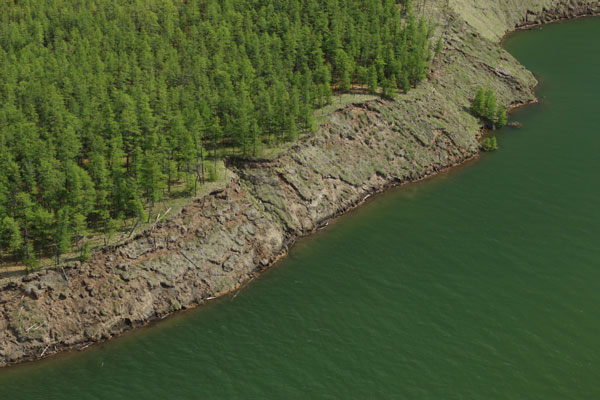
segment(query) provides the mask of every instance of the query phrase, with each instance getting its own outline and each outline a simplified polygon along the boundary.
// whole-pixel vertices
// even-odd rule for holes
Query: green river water
[[[0,399],[536,399],[600,399],[600,19],[586,19],[513,35],[505,43],[506,48],[540,77],[540,104],[517,111],[511,118],[524,124],[522,129],[507,128],[497,134],[501,150],[428,181],[399,188],[335,222],[325,230],[296,244],[288,257],[240,292],[84,352],[67,354],[36,363],[0,370]]]

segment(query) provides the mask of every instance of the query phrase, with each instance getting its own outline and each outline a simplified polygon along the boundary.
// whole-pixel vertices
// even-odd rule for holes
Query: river
[[[40,362],[0,370],[0,399],[11,399],[465,399],[600,399],[600,19],[584,19],[509,36],[504,46],[539,77],[541,103],[516,111],[510,119],[522,123],[522,129],[506,128],[496,133],[501,149],[433,179],[395,189],[331,224],[327,229],[299,242],[282,262],[239,292],[84,352],[66,354]]]

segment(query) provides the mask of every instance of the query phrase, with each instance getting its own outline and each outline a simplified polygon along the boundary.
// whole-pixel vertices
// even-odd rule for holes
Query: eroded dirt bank
[[[477,139],[481,126],[467,111],[478,86],[492,87],[502,102],[510,106],[534,101],[535,78],[511,56],[479,30],[458,7],[456,12],[440,6],[436,12],[443,13],[446,47],[428,82],[394,102],[378,100],[346,107],[331,114],[315,136],[300,143],[289,153],[267,162],[232,161],[230,166],[238,176],[225,190],[211,194],[185,207],[178,215],[123,244],[93,255],[89,263],[72,265],[64,269],[46,270],[0,287],[0,366],[43,357],[71,348],[82,348],[165,316],[180,309],[192,307],[238,287],[272,264],[298,237],[308,233],[360,203],[371,194],[392,185],[418,180],[476,156],[479,150]],[[576,16],[600,11],[598,2],[530,1],[512,7],[521,15],[501,32],[532,22],[531,11],[543,21]],[[505,2],[488,0],[499,16],[507,6]],[[529,3],[551,4],[546,8],[531,8]]]

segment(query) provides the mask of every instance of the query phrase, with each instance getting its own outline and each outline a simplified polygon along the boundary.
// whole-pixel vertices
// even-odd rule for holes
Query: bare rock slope
[[[449,0],[450,6],[468,23],[485,37],[494,41],[500,40],[505,33],[516,26],[541,24],[558,20],[575,18],[580,16],[597,15],[600,11],[600,1],[596,0],[506,0],[502,1],[494,0]]]
[[[558,1],[451,0],[449,10],[445,0],[434,1],[438,20],[443,19],[446,46],[428,81],[394,101],[377,100],[347,106],[330,114],[315,136],[302,141],[291,151],[271,161],[231,161],[230,166],[238,177],[224,190],[213,193],[185,207],[178,215],[122,245],[94,254],[88,263],[55,270],[45,270],[0,287],[0,366],[47,356],[69,348],[82,348],[185,308],[192,307],[237,288],[277,260],[298,237],[309,233],[329,220],[362,202],[366,197],[389,186],[420,179],[476,156],[479,150],[478,136],[481,126],[467,111],[478,85],[493,88],[502,102],[511,106],[534,101],[535,78],[497,44],[497,39],[506,31],[525,21],[529,11],[539,13],[545,6],[557,10]],[[590,11],[583,6],[572,12],[584,14]]]

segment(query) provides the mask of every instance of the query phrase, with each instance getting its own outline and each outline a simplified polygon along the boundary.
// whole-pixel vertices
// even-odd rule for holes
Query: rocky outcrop
[[[529,28],[538,25],[550,23],[558,21],[571,19],[588,16],[595,16],[600,15],[600,1],[580,0],[572,0],[565,2],[561,2],[551,7],[543,9],[541,12],[536,12],[529,10],[525,18],[517,24],[517,27],[522,28]]]
[[[494,41],[499,41],[505,33],[517,27],[551,22],[559,20],[600,14],[600,2],[596,0],[468,0],[448,0],[448,4],[471,26],[484,37]]]
[[[89,262],[55,270],[45,270],[0,287],[0,366],[50,355],[69,348],[83,348],[131,329],[165,317],[174,311],[195,306],[238,287],[274,263],[298,237],[309,233],[360,203],[371,194],[390,186],[418,180],[476,156],[479,149],[480,122],[469,114],[467,110],[478,86],[493,87],[502,102],[509,105],[523,104],[534,100],[535,79],[515,59],[452,12],[440,7],[446,21],[443,34],[446,46],[428,81],[394,101],[374,100],[360,104],[350,104],[329,114],[317,134],[303,140],[288,153],[270,161],[230,160],[229,165],[237,177],[224,190],[215,192],[185,207],[173,218],[124,243],[93,255]],[[524,8],[512,27],[528,14]]]

